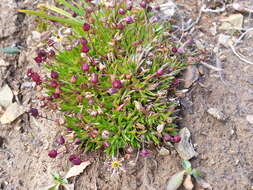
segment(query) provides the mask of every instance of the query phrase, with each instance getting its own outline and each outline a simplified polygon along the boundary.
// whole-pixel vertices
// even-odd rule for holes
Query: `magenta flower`
[[[89,70],[89,65],[87,63],[83,63],[81,67],[81,68],[84,72],[88,72]]]
[[[50,84],[50,87],[53,88],[57,88],[58,86],[58,82],[54,80],[52,80]]]
[[[53,71],[52,70],[50,75],[52,79],[58,79],[59,75],[57,72]]]
[[[89,48],[89,47],[85,45],[85,46],[82,47],[82,52],[84,53],[88,53],[90,49]]]
[[[130,24],[134,23],[134,20],[132,16],[128,16],[125,18],[126,24]]]
[[[144,157],[148,157],[151,153],[151,151],[146,149],[142,149],[144,150],[141,150],[140,155]]]
[[[48,156],[51,158],[56,158],[58,154],[57,151],[58,150],[51,150],[48,152]]]
[[[33,71],[30,67],[27,71],[27,76],[30,78],[34,72]]]
[[[164,74],[164,70],[161,68],[157,70],[156,75],[159,76],[163,75]]]
[[[54,57],[56,54],[54,50],[50,50],[48,53],[48,57]]]
[[[109,88],[111,89],[107,89],[109,90],[107,91],[110,95],[114,94],[118,92],[118,89],[114,88]]]
[[[38,64],[39,64],[43,62],[43,58],[40,56],[38,56],[34,58],[35,62]]]
[[[75,165],[79,165],[83,162],[78,158],[74,158],[76,159],[71,160],[72,164]]]
[[[144,1],[143,0],[140,4],[140,5],[142,8],[146,8],[147,7],[147,3]]]
[[[86,23],[83,25],[83,30],[85,31],[89,31],[90,29],[90,24]]]
[[[39,115],[38,109],[34,108],[30,108],[29,113],[30,111],[30,114],[34,117],[38,117]]]
[[[124,9],[122,8],[121,7],[118,11],[119,14],[124,15],[126,13]]]
[[[32,80],[35,82],[36,82],[37,85],[41,84],[42,82],[41,78],[39,74],[34,72],[31,76]]]
[[[86,46],[88,42],[87,41],[85,38],[81,38],[80,41],[83,46]]]
[[[56,141],[58,144],[63,145],[65,142],[65,140],[63,136],[60,136]]]
[[[122,30],[125,28],[124,24],[120,23],[117,24],[117,29]]]
[[[174,53],[177,53],[178,49],[176,47],[172,47],[171,51]]]
[[[98,83],[98,75],[96,73],[92,73],[91,78],[91,82],[95,84]]]
[[[122,88],[122,84],[120,80],[114,80],[112,83],[113,88],[119,89]]]

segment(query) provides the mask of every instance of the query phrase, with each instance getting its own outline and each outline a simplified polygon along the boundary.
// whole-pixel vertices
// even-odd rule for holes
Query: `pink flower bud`
[[[86,23],[83,25],[83,30],[85,31],[89,31],[90,29],[90,24]]]

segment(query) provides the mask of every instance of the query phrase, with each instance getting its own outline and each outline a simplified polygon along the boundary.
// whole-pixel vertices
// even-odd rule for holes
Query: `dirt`
[[[204,172],[206,181],[211,184],[214,190],[251,190],[253,185],[253,148],[251,144],[253,137],[253,126],[247,121],[246,117],[253,114],[252,75],[253,70],[252,66],[241,61],[229,49],[222,47],[220,50],[223,55],[221,60],[222,72],[217,72],[198,65],[198,68],[202,70],[201,75],[182,100],[183,116],[180,126],[190,128],[194,146],[199,155],[191,160],[194,167]],[[51,174],[57,172],[63,175],[71,167],[64,154],[55,159],[48,158],[47,154],[49,149],[56,148],[55,139],[64,131],[53,122],[48,120],[32,118],[25,114],[10,125],[0,127],[0,190],[38,190],[54,183]],[[170,151],[170,155],[162,156],[158,154],[159,146],[148,159],[140,158],[135,164],[136,157],[134,153],[129,160],[125,159],[122,166],[126,171],[121,171],[118,176],[111,176],[112,172],[107,166],[108,160],[99,152],[83,156],[83,160],[88,158],[93,162],[81,175],[71,180],[75,185],[75,190],[93,190],[97,189],[108,190],[120,189],[125,190],[155,189],[159,190],[165,189],[166,181],[175,173],[181,170],[181,160],[175,150],[167,147]],[[26,48],[18,55],[12,55],[0,54],[3,59],[11,64],[6,67],[0,67],[0,75],[1,79],[0,84],[8,84],[16,95],[14,101],[19,102],[28,108],[32,106],[38,106],[39,102],[36,97],[40,96],[42,92],[38,89],[34,91],[32,87],[21,88],[22,83],[29,81],[24,75],[28,67],[37,67],[32,60],[34,51],[33,47],[28,47],[27,44],[34,44],[28,40],[34,27],[34,19],[17,13],[16,10],[27,7],[32,8],[40,1],[31,2],[19,0],[13,1],[1,0],[0,5],[0,48],[16,44]],[[194,39],[201,41],[204,45],[203,55],[210,57],[209,63],[215,66],[215,57],[212,50],[217,44],[217,34],[213,35],[209,29],[221,18],[234,12],[215,14],[204,14],[192,35]],[[244,54],[249,56],[253,62],[252,53],[253,35],[236,48]],[[187,9],[188,17],[196,18],[199,8],[196,0],[179,9]],[[229,118],[224,121],[220,121],[207,113],[208,108],[215,108],[223,112]],[[61,117],[59,113],[40,109],[44,115],[53,119]],[[252,20],[245,14],[245,26],[249,26]],[[200,186],[195,184],[196,190],[202,190]],[[2,151],[7,149],[11,154]],[[79,150],[71,150],[74,152]]]

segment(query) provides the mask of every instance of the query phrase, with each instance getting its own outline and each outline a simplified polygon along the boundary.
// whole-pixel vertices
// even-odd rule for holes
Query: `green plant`
[[[177,126],[173,121],[175,117],[173,113],[177,105],[169,100],[169,97],[174,97],[180,81],[175,78],[184,67],[182,55],[170,50],[175,45],[167,39],[166,32],[170,30],[170,24],[154,19],[155,13],[149,10],[148,6],[136,7],[132,9],[124,2],[113,4],[109,7],[104,4],[94,5],[89,2],[78,4],[73,0],[71,4],[64,0],[57,1],[67,7],[67,11],[50,5],[40,5],[41,11],[23,10],[19,11],[47,19],[60,22],[70,27],[73,32],[65,36],[66,41],[72,45],[71,49],[57,50],[55,60],[51,60],[44,66],[55,74],[44,81],[44,86],[48,91],[49,96],[48,100],[56,103],[65,114],[66,126],[75,132],[75,138],[81,139],[82,145],[86,151],[103,148],[106,153],[113,156],[126,147],[140,148],[151,142],[156,145],[160,144],[163,140],[163,136],[167,135],[176,136]],[[39,53],[35,61],[39,64],[48,60],[50,56]],[[31,72],[31,78],[40,85],[41,78]],[[57,16],[53,16],[45,10],[57,13]],[[76,14],[74,18],[68,11],[73,11]],[[73,45],[76,39],[80,41],[77,45]],[[177,137],[175,143],[181,140]]]

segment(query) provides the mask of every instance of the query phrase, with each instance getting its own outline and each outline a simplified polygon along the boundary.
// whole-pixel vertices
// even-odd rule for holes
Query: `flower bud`
[[[91,82],[94,84],[98,83],[98,75],[96,73],[92,73],[91,78]]]
[[[85,31],[89,31],[90,29],[90,24],[86,23],[83,25],[83,30]]]
[[[50,152],[49,150],[48,156],[51,158],[56,158],[58,154],[57,151],[58,150],[51,150]]]

